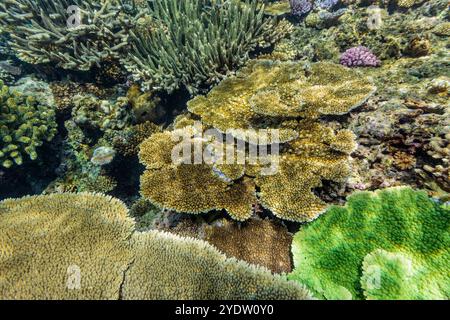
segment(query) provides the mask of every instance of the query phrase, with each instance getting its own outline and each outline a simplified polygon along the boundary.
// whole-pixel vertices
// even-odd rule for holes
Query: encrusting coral
[[[51,141],[57,132],[55,114],[52,108],[42,103],[32,96],[27,96],[19,92],[11,90],[0,81],[0,133],[1,138],[0,143],[0,167],[9,168],[15,165],[21,165],[26,157],[32,160],[38,159],[37,149],[45,141]]]
[[[258,47],[264,47],[273,43],[286,34],[290,29],[290,25],[285,21],[278,23],[273,19],[264,17],[264,6],[260,1],[250,0],[243,1],[233,0],[229,1],[219,0],[188,0],[184,1],[172,0],[160,0],[152,3],[147,15],[142,16],[137,22],[144,27],[136,29],[131,38],[132,49],[129,56],[123,59],[123,63],[129,72],[133,74],[135,80],[140,80],[145,89],[172,91],[184,86],[192,93],[216,83],[249,59],[249,53]]]
[[[308,291],[294,282],[277,275],[273,276],[267,269],[250,265],[244,262],[227,258],[213,247],[202,241],[180,237],[157,231],[146,233],[135,232],[133,219],[129,218],[126,206],[119,200],[98,194],[71,194],[67,193],[3,200],[0,205],[0,298],[7,299],[221,299],[311,299]]]
[[[345,207],[336,206],[332,207],[316,221],[304,227],[294,236],[293,251],[295,270],[289,277],[307,286],[320,298],[335,299],[450,299],[450,286],[448,266],[450,262],[450,211],[448,205],[430,199],[425,192],[414,190],[408,187],[397,187],[373,192],[361,192],[351,195]]]
[[[123,15],[119,0],[75,0],[71,1],[63,0],[19,0],[15,1],[1,1],[0,6],[0,24],[6,32],[12,27],[10,45],[17,52],[17,56],[24,61],[34,64],[45,63],[54,63],[58,66],[66,69],[81,70],[88,70],[94,65],[98,65],[102,62],[112,58],[118,58],[118,54],[128,43],[128,35],[125,31],[130,25],[129,17]],[[72,13],[68,13],[70,9],[74,9]]]

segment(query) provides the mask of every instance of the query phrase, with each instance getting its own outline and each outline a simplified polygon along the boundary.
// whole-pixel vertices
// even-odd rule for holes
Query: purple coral
[[[376,67],[380,66],[381,62],[367,47],[361,46],[357,46],[359,47],[354,47],[347,50],[343,53],[340,59],[340,64],[349,67],[357,67],[361,66],[366,67]]]
[[[313,7],[313,5],[312,0],[289,0],[289,1],[291,8],[291,12],[293,15],[300,16],[305,14],[311,11]]]

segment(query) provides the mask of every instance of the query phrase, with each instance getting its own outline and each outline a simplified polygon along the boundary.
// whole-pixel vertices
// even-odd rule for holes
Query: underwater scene
[[[450,300],[450,12],[447,0],[0,0],[0,300]]]

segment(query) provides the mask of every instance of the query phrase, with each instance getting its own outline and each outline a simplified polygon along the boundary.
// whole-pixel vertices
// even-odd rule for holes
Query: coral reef
[[[54,112],[49,106],[42,103],[32,96],[27,96],[11,89],[0,81],[0,109],[1,107],[0,120],[1,139],[0,150],[0,165],[5,168],[9,168],[15,165],[20,165],[24,162],[24,158],[28,158],[35,161],[38,157],[37,148],[47,141],[51,141],[57,132]]]
[[[335,115],[344,114],[364,103],[376,89],[368,79],[357,72],[332,63],[323,63],[313,64],[309,69],[301,63],[281,62],[275,62],[267,60],[257,60],[251,62],[236,75],[225,80],[218,86],[212,89],[207,96],[198,96],[187,103],[189,111],[201,117],[202,122],[224,132],[235,129],[264,128],[280,128],[280,140],[288,141],[295,137],[290,130],[276,124],[276,117],[302,117],[313,118],[323,115]],[[274,124],[267,120],[261,122],[261,117],[269,118]]]
[[[189,110],[200,117],[204,123],[220,131],[254,143],[255,135],[243,133],[242,129],[258,129],[280,128],[280,142],[287,142],[280,154],[263,159],[264,164],[253,164],[248,162],[232,165],[218,165],[214,162],[193,165],[172,163],[172,151],[176,146],[176,136],[181,133],[176,130],[154,135],[141,145],[140,161],[148,168],[141,179],[141,191],[144,196],[160,207],[176,211],[196,214],[225,208],[235,220],[246,220],[252,215],[251,207],[256,201],[256,186],[259,190],[258,196],[263,206],[282,219],[297,221],[312,221],[327,207],[311,190],[321,186],[322,180],[343,181],[349,173],[348,156],[355,148],[353,133],[345,130],[335,132],[321,124],[315,119],[322,114],[331,115],[344,114],[363,103],[376,89],[368,80],[351,70],[335,64],[314,64],[306,73],[301,64],[258,61],[251,63],[235,77],[226,79],[206,96],[199,96],[188,102]],[[204,153],[207,147],[197,135],[202,133],[202,129],[192,126],[184,128],[189,152],[187,159],[193,158],[196,148]],[[267,175],[263,171],[265,160],[278,165],[275,174]],[[291,118],[301,116],[311,118],[298,121]],[[292,117],[281,122],[282,117]],[[265,144],[278,143],[274,141]]]
[[[70,2],[63,0],[18,0],[16,1],[5,1],[0,4],[0,26],[7,32],[13,31],[9,42],[12,48],[20,59],[32,64],[53,63],[62,68],[78,70],[88,70],[94,65],[100,66],[100,63],[111,58],[119,58],[118,54],[128,43],[129,34],[125,31],[130,27],[129,17],[125,16],[121,10],[120,1],[114,0],[104,0],[100,1],[90,0],[74,0]]]
[[[0,282],[0,298],[5,299],[211,299],[306,299],[311,298],[308,291],[293,282],[289,282],[282,276],[274,276],[265,268],[253,266],[241,261],[227,258],[205,242],[154,231],[147,233],[134,232],[133,220],[128,217],[126,207],[120,200],[96,194],[56,194],[48,196],[38,196],[0,201],[0,268],[2,275]]]
[[[184,86],[192,93],[216,83],[249,59],[249,53],[258,47],[263,47],[272,44],[290,30],[289,24],[285,21],[278,23],[272,19],[265,18],[263,14],[264,6],[258,1],[253,0],[239,1],[234,0],[228,1],[218,0],[211,4],[209,0],[191,1],[164,0],[153,3],[149,10],[148,15],[140,18],[141,22],[146,27],[142,30],[138,28],[132,35],[131,41],[132,47],[130,54],[123,62],[128,71],[133,74],[134,78],[142,82],[144,89],[172,91]]]
[[[289,277],[303,283],[319,297],[330,299],[358,299],[367,298],[390,299],[448,299],[450,295],[450,284],[448,276],[448,265],[450,257],[449,244],[450,211],[448,206],[432,200],[424,192],[405,187],[370,192],[360,192],[349,197],[345,207],[333,206],[316,221],[302,228],[294,237],[293,250],[295,270]],[[361,267],[364,273],[361,278]]]

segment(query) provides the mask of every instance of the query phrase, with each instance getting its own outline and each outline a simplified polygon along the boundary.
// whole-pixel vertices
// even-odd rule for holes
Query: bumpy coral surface
[[[176,236],[156,231],[145,233],[135,233],[133,220],[129,218],[126,206],[119,200],[104,195],[86,194],[59,194],[11,199],[0,202],[0,298],[5,299],[172,299],[309,299],[309,292],[295,283],[286,281],[285,277],[274,276],[265,268],[253,266],[241,261],[229,259],[205,242]]]
[[[295,269],[290,277],[309,287],[318,297],[330,299],[450,299],[450,285],[448,267],[450,260],[450,211],[448,205],[438,203],[429,198],[425,192],[403,187],[370,192],[363,192],[351,195],[345,207],[332,207],[316,221],[302,228],[294,237],[293,250]]]
[[[21,93],[11,90],[0,81],[0,131],[1,135],[0,146],[0,167],[9,168],[15,165],[21,165],[25,158],[36,160],[38,156],[37,149],[40,146],[46,141],[51,141],[57,132],[55,118],[55,112],[48,106],[37,101],[35,97],[31,96],[27,96]]]

